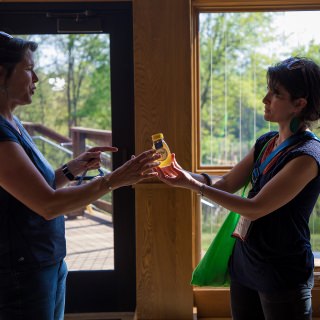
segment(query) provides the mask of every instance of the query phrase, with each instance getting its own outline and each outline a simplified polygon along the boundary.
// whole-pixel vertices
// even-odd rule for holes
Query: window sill
[[[230,292],[229,288],[195,287],[193,291],[194,299],[194,303],[197,309],[197,319],[206,318],[220,318],[231,319],[230,306]],[[312,303],[313,307],[313,313],[314,319],[320,319],[320,272],[315,272],[315,286],[312,292],[313,299]]]

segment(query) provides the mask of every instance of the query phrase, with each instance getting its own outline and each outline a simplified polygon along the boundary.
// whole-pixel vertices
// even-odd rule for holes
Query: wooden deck
[[[66,226],[67,252],[66,262],[68,266],[69,271],[82,270],[107,270],[114,269],[114,246],[113,227],[111,218],[103,214],[90,210],[90,212],[85,211],[84,215],[71,219],[66,218],[65,224]]]

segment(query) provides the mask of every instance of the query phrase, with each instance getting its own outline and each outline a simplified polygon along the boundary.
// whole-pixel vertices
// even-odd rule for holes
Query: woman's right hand
[[[106,177],[113,189],[125,186],[133,185],[143,180],[151,178],[156,176],[159,174],[153,169],[159,166],[160,162],[156,160],[160,159],[160,155],[156,153],[154,149],[151,149],[141,153],[137,156],[134,156],[129,160]]]
[[[176,160],[175,155],[176,154],[172,153],[172,162],[170,166],[161,168],[159,167],[155,169],[158,173],[158,178],[165,183],[169,185],[183,188],[192,189],[197,189],[201,184],[201,183],[193,178],[189,172],[185,170],[180,166]]]

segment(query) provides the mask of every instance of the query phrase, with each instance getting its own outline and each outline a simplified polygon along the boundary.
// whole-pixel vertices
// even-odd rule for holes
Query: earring
[[[299,118],[295,117],[291,119],[290,124],[290,130],[294,135],[298,130],[299,128],[301,123]]]

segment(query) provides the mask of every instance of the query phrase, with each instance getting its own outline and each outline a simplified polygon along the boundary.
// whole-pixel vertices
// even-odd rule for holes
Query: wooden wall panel
[[[137,195],[136,199],[139,204],[139,215],[137,219],[137,303],[136,315],[138,319],[191,319],[193,310],[193,296],[190,282],[192,270],[191,259],[192,254],[191,231],[191,221],[188,213],[192,204],[188,200],[190,192],[179,189],[170,189],[160,186],[145,185],[136,188]]]
[[[231,319],[230,302],[230,291],[228,288],[214,289],[208,290],[208,288],[198,288],[194,290],[195,305],[197,306],[197,319],[214,318],[212,317],[218,318],[222,318]]]
[[[137,153],[151,147],[151,134],[163,131],[165,139],[172,151],[176,153],[178,161],[187,169],[191,168],[192,159],[191,154],[191,55],[190,32],[190,0],[133,0],[134,38],[134,48],[136,149]],[[192,286],[189,285],[192,269],[192,218],[194,209],[192,195],[190,191],[168,187],[155,180],[150,183],[140,184],[136,189],[137,302],[136,315],[138,319],[193,319],[193,297]]]
[[[314,288],[312,292],[312,299],[313,313],[313,317],[319,317],[320,320],[320,289],[318,288]]]

